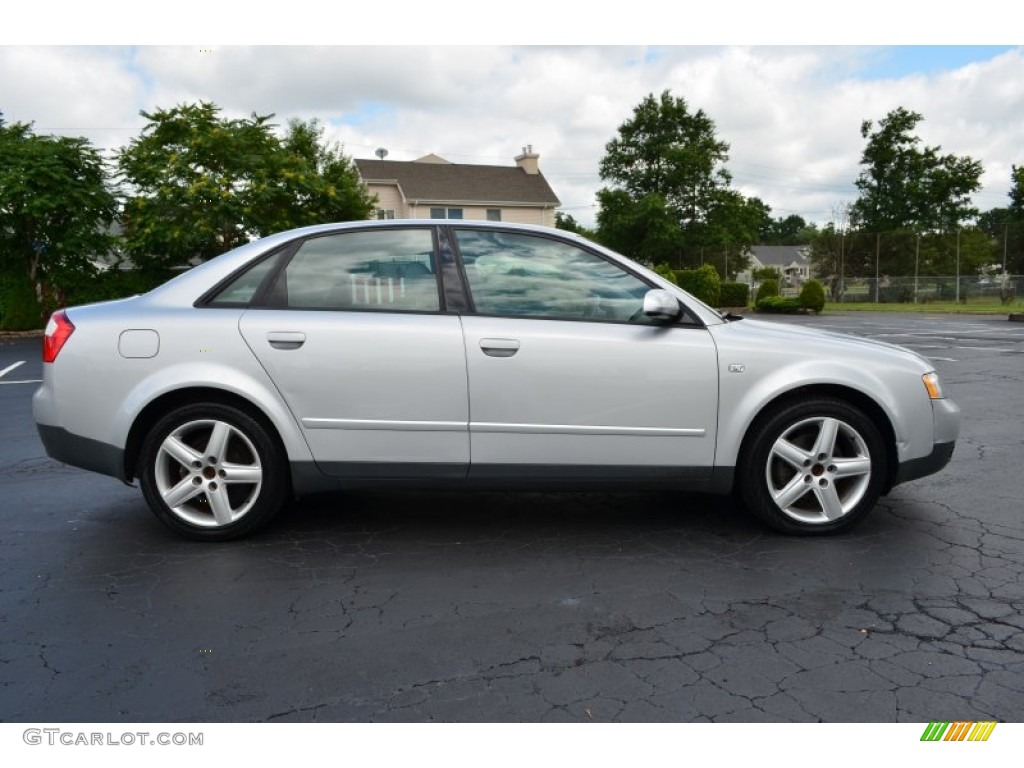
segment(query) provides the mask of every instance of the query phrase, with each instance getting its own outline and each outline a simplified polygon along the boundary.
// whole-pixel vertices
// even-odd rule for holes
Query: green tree
[[[816,224],[807,222],[802,216],[794,214],[769,220],[762,230],[760,244],[769,245],[808,245],[816,232]]]
[[[284,228],[325,222],[365,219],[372,213],[374,203],[360,179],[354,164],[344,153],[341,144],[324,140],[324,130],[317,119],[306,121],[291,119],[283,143],[283,150],[292,157],[282,165],[294,165],[293,172],[298,174],[291,186],[295,192]]]
[[[616,184],[637,199],[653,194],[662,196],[666,204],[680,219],[685,229],[703,221],[710,206],[714,191],[728,186],[732,178],[724,167],[729,146],[715,138],[713,121],[701,110],[691,113],[684,99],[673,95],[666,89],[657,100],[651,93],[634,109],[633,117],[618,128],[619,136],[608,142],[599,170],[602,179]]]
[[[634,200],[624,189],[600,189],[597,195],[600,207],[597,217],[598,231],[598,240],[604,245],[635,260],[648,264],[666,263],[672,265],[678,265],[683,238],[675,216],[661,196],[653,193]]]
[[[703,110],[691,111],[685,100],[666,90],[659,97],[649,94],[633,111],[632,117],[619,127],[617,136],[607,143],[599,168],[601,178],[610,185],[599,192],[598,235],[609,246],[629,253],[633,236],[641,236],[644,223],[654,224],[657,234],[647,237],[646,251],[668,256],[668,262],[678,266],[697,263],[707,251],[709,258],[724,261],[727,254],[734,254],[729,263],[730,273],[742,267],[742,260],[735,256],[758,239],[758,232],[771,209],[760,200],[747,200],[729,188],[731,177],[725,167],[729,145],[716,138],[714,123]]]
[[[105,165],[100,153],[84,138],[36,135],[28,123],[0,123],[0,267],[21,275],[30,285],[40,307],[62,302],[61,284],[76,272],[93,272],[92,259],[105,255],[113,244],[108,228],[117,211],[116,198],[109,187]]]
[[[1024,216],[1024,166],[1012,165],[1011,188],[1009,195],[1011,202],[1010,209],[1018,218]]]
[[[127,247],[134,261],[144,268],[172,266],[196,259],[205,260],[261,236],[304,224],[367,218],[374,204],[340,147],[323,143],[322,130],[317,122],[292,121],[284,138],[277,137],[269,115],[238,119],[223,118],[215,104],[203,102],[140,113],[151,122],[118,154],[118,165],[127,189],[123,220]]]
[[[560,229],[578,234],[591,239],[595,238],[595,233],[582,225],[570,214],[565,213],[561,211],[555,211],[555,227]]]
[[[712,260],[726,280],[747,268],[750,260],[745,247],[758,242],[760,230],[769,208],[756,198],[747,198],[732,190],[719,190],[710,206],[700,240],[705,247],[705,260]]]
[[[925,147],[913,132],[924,117],[899,106],[875,125],[870,119],[862,122],[861,135],[867,141],[860,163],[864,167],[856,182],[860,194],[852,207],[853,219],[860,229],[871,232],[890,232],[903,229],[915,231],[954,231],[964,220],[978,215],[969,197],[980,188],[981,163],[968,157],[940,154],[940,147]]]

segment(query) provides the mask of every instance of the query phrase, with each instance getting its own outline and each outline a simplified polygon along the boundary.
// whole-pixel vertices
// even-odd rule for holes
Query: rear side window
[[[249,305],[263,281],[277,266],[284,254],[284,250],[279,252],[253,265],[234,278],[224,287],[208,302],[208,306],[228,306]]]
[[[300,309],[440,311],[440,301],[432,231],[428,229],[396,229],[341,233],[309,239],[302,244],[278,278],[269,300],[272,305]]]

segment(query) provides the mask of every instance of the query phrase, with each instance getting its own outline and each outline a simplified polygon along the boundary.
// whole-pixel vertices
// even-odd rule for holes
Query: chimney
[[[539,169],[538,165],[539,155],[533,151],[532,145],[528,145],[523,148],[522,154],[515,157],[516,164],[528,174],[533,175],[539,174]]]

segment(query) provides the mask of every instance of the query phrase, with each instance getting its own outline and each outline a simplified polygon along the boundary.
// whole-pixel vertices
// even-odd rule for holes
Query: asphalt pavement
[[[779,320],[869,336],[911,347],[932,359],[964,415],[963,433],[951,463],[941,474],[895,488],[864,525],[845,537],[792,539],[767,530],[727,499],[662,492],[621,494],[369,493],[327,495],[296,503],[264,533],[244,541],[213,545],[186,541],[165,530],[147,510],[138,489],[46,459],[31,420],[30,400],[41,372],[38,339],[0,342],[0,720],[57,722],[320,721],[1024,721],[1024,510],[1020,482],[1024,441],[1024,326],[998,318],[850,313]]]

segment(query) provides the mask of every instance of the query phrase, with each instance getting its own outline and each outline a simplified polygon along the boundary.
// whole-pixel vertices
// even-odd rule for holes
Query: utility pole
[[[1007,263],[1008,234],[1008,220],[1004,224],[1004,249],[1002,270],[1004,274],[1006,273]]]
[[[876,259],[875,282],[875,304],[879,303],[879,287],[880,277],[879,272],[880,250],[880,233],[876,233]]]
[[[844,226],[840,231],[841,239],[840,262],[839,299],[841,303],[844,290],[844,278],[845,256],[845,221]]]
[[[914,290],[914,303],[918,304],[918,291],[919,269],[920,232],[916,236],[915,259]]]
[[[961,230],[959,226],[957,230],[956,251],[956,284],[955,301],[958,306],[960,303],[960,238]]]

